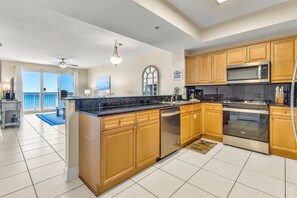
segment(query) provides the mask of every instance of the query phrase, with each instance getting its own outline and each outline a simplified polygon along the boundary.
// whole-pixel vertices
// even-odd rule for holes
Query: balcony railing
[[[23,93],[24,97],[24,102],[23,100],[24,106],[24,111],[35,111],[40,110],[41,104],[41,99],[40,95],[42,95],[38,92],[25,92]],[[55,108],[57,104],[57,92],[45,92],[43,95],[43,109],[55,109]],[[68,95],[72,95],[72,93],[68,93]]]

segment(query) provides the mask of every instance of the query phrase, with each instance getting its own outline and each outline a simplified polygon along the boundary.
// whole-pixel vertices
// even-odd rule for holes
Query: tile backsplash
[[[188,92],[189,90],[190,89],[203,90],[204,98],[206,98],[210,96],[210,95],[214,95],[218,94],[219,98],[227,99],[236,98],[242,99],[245,100],[269,100],[273,102],[274,102],[275,98],[275,90],[277,86],[282,86],[284,87],[285,95],[286,97],[286,92],[290,92],[290,84],[248,84],[242,85],[244,84],[240,85],[233,85],[211,86],[204,86],[188,87]],[[287,96],[289,97],[289,93]]]

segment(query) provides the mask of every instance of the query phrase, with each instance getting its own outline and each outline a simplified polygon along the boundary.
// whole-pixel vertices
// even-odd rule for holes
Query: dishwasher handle
[[[178,115],[180,114],[180,111],[176,111],[174,112],[167,113],[163,113],[162,112],[161,117],[168,117]]]

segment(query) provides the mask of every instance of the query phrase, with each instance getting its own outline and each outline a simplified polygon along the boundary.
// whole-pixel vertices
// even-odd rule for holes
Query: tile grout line
[[[227,198],[229,197],[234,187],[237,182],[237,181],[241,174],[244,169],[244,168],[249,160],[251,155],[252,155],[252,152],[251,152],[245,162],[242,168],[241,169],[241,170],[238,175],[231,188],[227,196]]]
[[[31,125],[34,130],[39,134],[41,138],[45,140],[44,141],[48,143],[46,144],[50,144],[48,145],[53,149],[56,154],[58,154],[58,155],[62,160],[63,162],[64,160],[58,153],[54,148],[55,147],[51,147],[53,146],[48,142],[47,142],[48,141],[44,139],[44,137],[41,136],[39,132],[35,129],[31,123],[25,118],[29,124],[30,125]],[[65,139],[65,136],[64,137]]]
[[[57,161],[51,162],[47,164],[40,166],[30,169],[27,169],[30,171],[38,169],[46,166],[54,164],[58,162],[63,161],[64,163],[64,161],[60,159]],[[59,155],[59,157],[60,157],[60,156]]]
[[[63,193],[56,196],[54,197],[57,198],[67,193],[79,188],[85,185],[84,183],[68,191]],[[93,193],[93,192],[92,191],[92,193]],[[95,195],[95,197],[96,197],[96,196]]]
[[[236,184],[237,183],[252,189],[263,193],[272,197],[278,198],[274,195],[273,195],[261,190],[248,185],[240,182],[236,180],[235,183]],[[238,177],[238,179],[240,175],[244,168],[243,168]],[[252,170],[246,169],[249,171],[250,171]],[[274,178],[274,179],[276,178],[272,177],[270,178]],[[251,171],[253,172],[255,172],[255,171]],[[249,158],[252,159],[254,158]],[[260,174],[263,175],[265,174]],[[256,173],[258,173],[257,171]],[[266,174],[265,176],[267,176]]]
[[[27,186],[17,190],[11,192],[7,194],[1,196],[1,198],[12,194],[18,192],[27,188],[32,187],[33,189],[33,185],[29,185],[31,186]]]
[[[248,185],[240,182],[239,181],[235,182],[244,186],[252,189],[256,191],[262,192],[264,194],[268,195],[272,197],[278,198],[280,198],[274,195],[270,194],[269,194],[266,192],[256,188]]]
[[[121,190],[117,193],[115,193],[117,194],[110,197],[113,197],[123,192],[135,184],[137,183],[135,182],[129,178],[130,179],[128,179],[117,185],[104,192],[97,197],[99,198],[102,194],[110,192],[117,187],[125,182],[129,180],[131,180],[131,181],[133,184],[127,187],[122,190]]]
[[[234,184],[231,190],[228,195],[229,198],[230,192],[231,194],[233,188],[236,183],[238,183],[242,185],[250,188],[263,193],[270,196],[277,198],[276,196],[268,193],[259,189],[253,187],[245,184],[238,181],[238,177],[239,178],[241,174],[244,169],[245,166],[249,159],[254,159],[249,157],[251,156],[249,156],[239,175]],[[249,171],[256,172],[254,171],[247,169]],[[265,174],[260,174],[263,175]],[[273,178],[275,177],[270,177]],[[258,173],[257,171],[256,173]],[[266,174],[265,176],[267,176]]]
[[[141,186],[141,185],[136,182],[135,184],[139,186],[151,194],[157,198],[159,197],[145,188]]]
[[[195,187],[203,191],[216,197],[219,197],[201,188],[191,184],[191,183],[188,182],[191,178],[199,172],[209,161],[213,159],[215,155],[221,151],[225,146],[224,146],[220,149],[218,149],[218,152],[211,157],[210,158],[202,167],[197,167],[199,168],[192,176],[187,179],[183,185],[182,185],[169,196],[172,197],[177,191],[183,187],[186,183]],[[183,160],[177,159],[179,160],[184,162]],[[184,154],[183,152],[182,156]],[[192,164],[191,164],[191,165],[195,166]],[[190,164],[189,162],[188,164]]]
[[[286,157],[284,160],[284,178],[285,176],[284,180],[285,178],[284,183],[284,190],[285,198],[287,197],[286,192],[287,184],[287,180],[286,182],[287,179],[286,174],[287,170],[285,169],[287,169],[286,165],[287,167],[286,163],[287,159],[286,161]]]
[[[37,192],[35,188],[31,174],[29,170],[28,165],[26,161],[27,160],[24,161],[27,169],[28,174],[30,178],[32,185],[33,188],[36,196],[38,198]],[[14,129],[13,128],[14,132],[14,133],[17,138],[18,144],[20,145],[19,140]],[[25,159],[25,157],[22,149],[20,146],[21,151],[22,154],[24,159]]]

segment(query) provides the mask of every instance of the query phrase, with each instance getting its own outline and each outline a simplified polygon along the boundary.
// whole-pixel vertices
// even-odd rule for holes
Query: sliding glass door
[[[73,95],[74,85],[74,79],[73,74],[63,74],[47,72],[39,72],[23,71],[23,83],[24,107],[24,111],[31,111],[36,112],[51,111],[55,109],[59,105],[63,105],[63,97],[65,97]]]
[[[43,104],[43,110],[48,110],[53,109],[57,106],[58,86],[58,78],[59,74],[53,73],[43,73],[43,90],[42,99],[41,103]]]
[[[40,72],[29,72],[25,71],[27,72],[23,72],[22,77],[23,83],[23,97],[24,101],[23,102],[24,110],[27,111],[40,111],[41,109],[41,92],[40,94],[41,86],[41,76]]]

